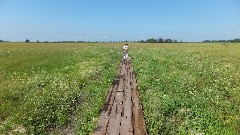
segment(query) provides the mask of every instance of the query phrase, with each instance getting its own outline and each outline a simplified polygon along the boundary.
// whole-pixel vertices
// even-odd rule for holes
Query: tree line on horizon
[[[5,41],[0,39],[0,42],[8,42],[10,41]]]
[[[180,41],[173,39],[166,39],[160,38],[156,39],[154,38],[150,38],[150,39],[138,41],[136,42],[145,43],[182,43],[183,41],[182,40]],[[234,39],[228,40],[205,40],[202,42],[222,42],[235,43],[240,42],[240,39],[238,38]]]
[[[233,43],[240,42],[240,39],[238,38],[231,40],[205,40],[202,42],[224,42]]]
[[[173,39],[166,39],[160,38],[156,39],[154,38],[150,38],[146,40],[134,41],[130,41],[132,40],[128,41],[129,40],[122,41],[94,41],[97,42],[131,42],[146,43],[180,43],[184,42],[182,40],[180,41]],[[240,38],[235,38],[237,39],[225,40],[205,40],[201,42],[219,42],[234,43],[240,42]],[[53,43],[77,43],[90,42],[92,41],[56,41]],[[10,41],[5,41],[0,39],[0,42],[8,42]],[[30,40],[28,39],[26,39],[25,42],[30,42]],[[41,43],[38,40],[36,41],[39,43]],[[46,43],[50,41],[44,41]]]
[[[149,38],[151,39],[136,41],[142,43],[181,43],[182,41],[182,40],[179,42],[177,41],[179,40],[171,39],[167,39],[159,38],[157,39],[153,38]]]

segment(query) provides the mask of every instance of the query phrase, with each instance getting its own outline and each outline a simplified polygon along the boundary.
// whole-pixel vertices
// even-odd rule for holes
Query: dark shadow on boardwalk
[[[137,84],[135,75],[133,73],[133,68],[131,64],[131,61],[128,61],[128,62],[120,64],[120,68],[118,74],[114,80],[108,92],[108,95],[100,115],[98,123],[93,133],[93,135],[107,135],[105,134],[112,135],[146,135],[147,133],[144,117],[139,97],[139,93],[137,89]]]

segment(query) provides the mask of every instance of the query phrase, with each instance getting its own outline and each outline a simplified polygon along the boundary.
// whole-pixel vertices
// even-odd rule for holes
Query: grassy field
[[[137,75],[138,83],[145,115],[147,127],[150,134],[230,134],[228,135],[240,134],[240,65],[240,44],[233,44],[211,43],[206,44],[202,43],[185,43],[183,44],[140,44],[137,46],[131,47],[131,56],[133,60],[135,71]]]
[[[121,51],[122,43],[30,43],[0,43],[0,134],[22,132],[39,134],[49,132],[57,134],[63,130],[69,123],[69,118],[77,119],[73,124],[76,134],[88,134],[93,130],[101,108],[105,99],[107,91],[117,71],[121,58]],[[133,62],[145,115],[147,127],[149,134],[240,134],[240,70],[240,44],[206,43],[157,44],[150,44],[130,43],[130,56]]]
[[[115,47],[105,47],[100,45],[88,44],[75,44],[35,43],[1,43],[0,46],[0,103],[0,134],[10,132],[15,133],[20,132],[40,134],[53,129],[61,129],[69,123],[69,117],[75,117],[72,119],[78,119],[76,123],[76,132],[84,134],[91,132],[93,129],[103,103],[107,91],[115,75],[121,59],[120,50],[122,49]]]

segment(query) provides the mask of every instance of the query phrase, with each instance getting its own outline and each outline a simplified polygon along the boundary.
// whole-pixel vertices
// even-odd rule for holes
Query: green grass
[[[75,114],[80,123],[86,126],[75,126],[81,134],[87,134],[92,131],[95,125],[96,119],[102,106],[106,93],[115,74],[121,56],[119,48],[102,46],[91,44],[76,44],[26,43],[1,43],[0,46],[0,72],[0,104],[0,133],[12,132],[17,133],[16,128],[19,127],[26,130],[28,134],[32,133],[39,134],[44,133],[51,128],[59,128],[67,125],[70,115]]]
[[[74,43],[0,43],[0,134],[12,133],[15,134],[21,129],[25,129],[27,134],[48,134],[50,129],[54,128],[53,134],[60,134],[62,128],[69,124],[69,118],[73,117],[78,120],[73,124],[76,134],[90,134],[94,128],[102,106],[106,97],[106,93],[117,71],[121,57],[122,43],[83,43],[85,44]],[[240,61],[240,44],[206,43],[157,44],[151,44],[129,43],[130,53],[134,66],[135,73],[137,76],[139,89],[145,116],[147,127],[149,134],[228,134],[232,135],[240,133]]]
[[[185,44],[140,44],[131,47],[131,54],[134,64],[135,73],[137,74],[138,83],[146,120],[147,127],[150,134],[197,134],[201,133],[206,134],[240,134],[240,80],[239,81],[240,75],[240,44],[231,44],[225,45],[218,43],[207,44],[201,43],[187,43]]]

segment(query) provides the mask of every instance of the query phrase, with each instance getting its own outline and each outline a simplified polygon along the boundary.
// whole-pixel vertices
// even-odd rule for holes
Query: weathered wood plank
[[[142,109],[140,102],[139,93],[137,87],[137,82],[131,62],[121,63],[120,65],[117,78],[113,81],[113,85],[111,86],[109,90],[108,95],[103,108],[96,128],[93,134],[94,135],[107,135],[105,134],[112,135],[146,135],[147,133],[144,117]]]

